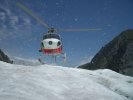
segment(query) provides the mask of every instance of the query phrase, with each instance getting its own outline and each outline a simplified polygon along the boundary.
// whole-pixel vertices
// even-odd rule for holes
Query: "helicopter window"
[[[47,34],[45,35],[44,35],[43,39],[53,38],[60,39],[60,36],[57,34]]]
[[[52,45],[52,41],[49,41],[49,45]]]
[[[60,46],[61,44],[60,40],[57,44],[57,46]]]
[[[44,47],[43,41],[41,44],[41,47]]]

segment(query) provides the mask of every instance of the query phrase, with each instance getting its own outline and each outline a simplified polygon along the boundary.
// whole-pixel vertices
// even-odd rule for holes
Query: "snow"
[[[31,66],[17,65],[9,64],[4,62],[0,62],[0,100],[133,100],[133,94],[132,96],[133,90],[133,77],[125,76],[117,73],[110,70],[104,69],[106,70],[99,70],[93,71],[81,69],[74,68],[70,68],[58,66],[44,65]]]
[[[14,64],[21,65],[30,66],[34,66],[41,65],[39,61],[36,59],[37,60],[33,59],[30,59],[18,57],[11,57],[11,59],[12,59]]]

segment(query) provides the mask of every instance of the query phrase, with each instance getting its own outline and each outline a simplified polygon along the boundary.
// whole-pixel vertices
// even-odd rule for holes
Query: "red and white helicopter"
[[[19,3],[15,4],[21,9],[23,10],[30,15],[35,19],[46,28],[48,29],[48,31],[45,35],[44,33],[43,39],[41,43],[41,49],[38,51],[40,52],[44,53],[42,54],[53,56],[55,58],[55,62],[56,62],[56,58],[58,55],[62,55],[64,62],[66,61],[66,53],[63,53],[63,46],[61,38],[59,34],[57,33],[65,31],[66,32],[81,31],[88,31],[93,30],[91,31],[96,30],[102,30],[97,28],[93,29],[95,28],[89,29],[91,28],[76,29],[68,29],[58,30],[54,28],[49,27],[48,24],[39,18],[38,16],[25,6]],[[42,61],[39,57],[39,60],[42,64]]]
[[[50,28],[46,34],[44,34],[43,39],[41,43],[41,49],[39,51],[44,53],[45,55],[49,55],[54,57],[56,63],[56,56],[61,55],[62,55],[64,63],[66,60],[66,55],[67,54],[63,53],[63,48],[62,50],[63,45],[62,44],[61,37],[60,36],[54,28]],[[41,61],[39,58],[40,62],[41,62]]]

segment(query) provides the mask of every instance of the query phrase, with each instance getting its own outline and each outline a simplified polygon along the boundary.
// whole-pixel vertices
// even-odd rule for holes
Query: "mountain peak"
[[[110,69],[123,74],[133,76],[133,61],[132,63],[133,59],[133,30],[131,29],[124,31],[121,33],[110,42],[103,47],[101,49],[94,57],[91,62],[81,66],[79,66],[79,68],[83,68],[92,70],[99,69]]]
[[[13,61],[11,61],[9,57],[0,49],[0,61],[3,61],[9,63],[13,63]]]
[[[125,36],[126,36],[127,39],[133,39],[133,29],[129,29],[127,30],[122,32],[120,35]]]

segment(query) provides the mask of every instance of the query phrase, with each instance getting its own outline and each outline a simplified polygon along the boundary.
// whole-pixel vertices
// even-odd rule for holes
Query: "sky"
[[[8,54],[8,55],[31,59],[38,59],[39,57],[44,55],[39,53],[38,51],[40,48],[40,43],[42,40],[43,34],[47,33],[47,29],[44,27],[29,15],[25,12],[16,6],[17,1],[18,2],[27,7],[34,12],[37,16],[43,20],[50,26],[58,29],[93,28],[98,28],[102,29],[98,31],[74,32],[63,32],[59,33],[62,39],[63,43],[63,50],[67,55],[67,62],[63,65],[68,66],[77,66],[85,63],[90,61],[99,50],[115,37],[123,31],[129,29],[133,29],[133,0],[0,0],[0,48]],[[58,63],[62,62],[60,57],[57,62]],[[46,60],[51,58],[45,58]]]

